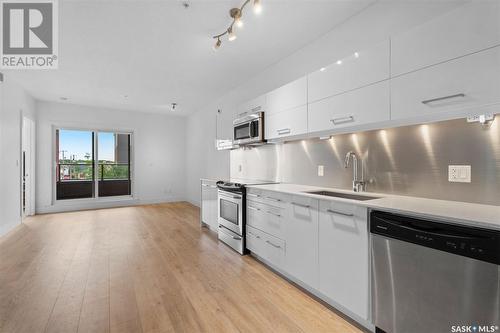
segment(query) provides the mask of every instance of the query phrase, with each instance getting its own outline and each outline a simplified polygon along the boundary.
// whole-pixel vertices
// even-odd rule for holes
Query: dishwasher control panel
[[[436,221],[420,219],[412,217],[379,211],[372,211],[370,214],[370,232],[376,234],[391,238],[413,243],[471,258],[495,264],[500,265],[500,231],[491,230]]]

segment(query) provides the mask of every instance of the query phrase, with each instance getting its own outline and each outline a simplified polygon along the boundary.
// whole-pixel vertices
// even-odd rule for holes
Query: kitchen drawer
[[[368,49],[360,50],[341,60],[341,65],[335,62],[332,64],[308,75],[308,101],[309,103],[371,84],[388,79],[390,75],[390,46],[389,39]]]
[[[266,114],[273,114],[277,113],[294,108],[296,108],[299,106],[307,104],[307,77],[305,76],[285,85],[268,93],[266,97]]]
[[[416,118],[417,122],[421,118],[426,121],[432,121],[434,116],[438,119],[451,118],[456,117],[455,111],[468,109],[500,102],[500,46],[490,49],[421,70],[392,79],[391,103],[392,107],[392,119],[407,119]]]
[[[284,213],[284,209],[269,205],[263,204],[258,202],[252,201],[247,200],[247,224],[253,227],[261,230],[273,236],[280,238],[284,238],[284,224],[285,218]]]
[[[290,201],[290,196],[289,194],[273,191],[264,190],[252,188],[247,188],[247,201],[255,202],[280,208],[284,208],[286,204]]]
[[[264,247],[265,245],[264,257],[267,261],[279,269],[283,269],[284,265],[285,257],[285,241],[265,233],[264,234]]]
[[[472,1],[471,2],[432,20],[407,32],[394,36],[391,40],[391,59],[392,75],[395,76],[479,51],[500,44],[500,1]]]
[[[265,253],[265,248],[264,243],[263,232],[248,225],[247,224],[246,231],[246,248],[252,252],[259,256],[264,257]]]
[[[266,140],[283,138],[307,133],[308,128],[307,125],[307,106],[305,103],[304,105],[285,111],[274,114],[265,113],[265,124]]]
[[[278,207],[283,209],[290,200],[290,195],[283,193],[272,191],[262,191],[261,193],[263,201],[265,204]]]
[[[342,202],[338,201],[328,200],[321,200],[319,203],[319,209],[322,213],[326,213],[334,216],[345,217],[354,217],[367,220],[366,208],[349,203]]]
[[[254,253],[258,256],[269,262],[269,263],[277,268],[282,269],[283,267],[285,255],[285,241],[281,240],[251,226],[247,226],[247,249]]]
[[[390,82],[387,80],[355,90],[328,98],[309,104],[308,121],[309,132],[332,131],[342,128],[390,120]]]

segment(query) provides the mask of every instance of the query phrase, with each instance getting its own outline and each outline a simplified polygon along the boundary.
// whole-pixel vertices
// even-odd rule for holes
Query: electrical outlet
[[[238,165],[238,172],[240,172],[241,174],[242,170],[242,165],[240,165],[242,164]]]
[[[453,182],[470,183],[471,181],[471,166],[469,165],[449,165],[448,172],[448,180],[449,182]]]
[[[322,165],[318,165],[318,176],[322,176],[320,177],[324,176],[324,166]]]

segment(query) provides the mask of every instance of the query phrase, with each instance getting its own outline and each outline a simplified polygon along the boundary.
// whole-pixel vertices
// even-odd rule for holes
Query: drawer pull
[[[281,199],[271,197],[267,197],[265,198],[276,202],[281,202]]]
[[[281,246],[274,244],[268,240],[266,240],[266,244],[267,243],[276,248],[281,248]]]
[[[278,129],[277,131],[278,135],[281,135],[288,134],[292,131],[291,130],[290,128],[285,128],[283,129]]]
[[[255,207],[249,206],[246,207],[252,210],[259,211],[260,211],[260,209]]]
[[[211,185],[206,184],[202,184],[203,187],[209,187]]]
[[[253,236],[257,238],[258,239],[260,239],[260,236],[253,233],[249,231],[248,233]]]
[[[353,122],[354,120],[354,116],[350,115],[352,116],[341,117],[337,118],[334,118],[330,120],[333,124],[334,125],[342,124],[344,123]]]
[[[306,208],[310,208],[310,205],[301,204],[299,203],[292,202],[292,206],[293,205],[300,207]]]
[[[242,240],[242,238],[238,236],[233,236],[231,237],[235,240]]]
[[[351,213],[346,213],[342,212],[329,209],[327,209],[327,213],[328,212],[332,214],[335,214],[344,216],[348,216],[351,217],[355,215]]]
[[[256,198],[260,197],[260,195],[248,193],[247,196],[252,197],[256,197]]]
[[[458,93],[460,94],[456,94],[442,97],[426,100],[422,101],[422,103],[426,105],[430,104],[434,102],[437,102],[449,99],[460,98],[464,98],[466,94],[462,93]]]
[[[267,213],[273,215],[277,217],[281,217],[281,215],[276,213],[270,212],[272,211],[267,211]]]

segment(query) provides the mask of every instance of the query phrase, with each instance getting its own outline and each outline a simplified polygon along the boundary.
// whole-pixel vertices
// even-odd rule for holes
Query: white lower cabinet
[[[334,306],[341,306],[340,310],[349,310],[348,315],[354,314],[356,318],[368,322],[369,304],[369,276],[368,217],[367,208],[350,203],[328,200],[320,200],[306,196],[266,191],[249,191],[255,196],[247,201],[247,248],[255,254],[306,288]],[[269,209],[273,209],[279,217],[266,215]]]
[[[285,238],[287,247],[286,264],[286,271],[295,278],[316,289],[318,285],[318,200],[302,196],[292,196],[287,211],[285,226]]]
[[[218,226],[218,218],[217,195],[217,189],[215,181],[205,180],[201,180],[201,221],[205,224],[209,226],[213,230],[217,230]]]
[[[285,241],[283,240],[268,234],[260,230],[247,225],[246,238],[247,249],[248,249],[258,256],[265,260],[274,267],[278,269],[283,269],[284,265],[285,257]]]
[[[247,200],[247,225],[261,230],[269,234],[282,239],[284,238],[284,230],[285,220],[283,215],[284,213],[284,209],[279,207],[263,204],[259,202]]]
[[[368,321],[369,299],[369,273],[367,208],[353,205],[330,201],[320,201],[319,208],[319,291],[332,300],[364,319]]]

